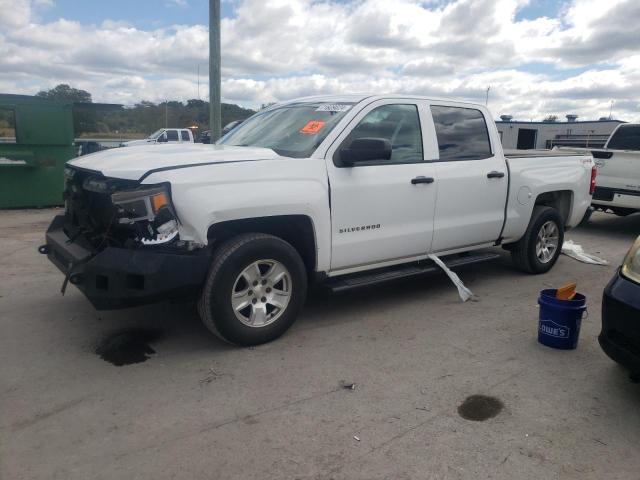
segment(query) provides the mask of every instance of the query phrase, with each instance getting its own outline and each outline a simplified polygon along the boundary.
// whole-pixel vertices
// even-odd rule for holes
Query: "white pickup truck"
[[[171,144],[190,143],[194,143],[194,139],[192,131],[186,128],[162,128],[151,134],[147,139],[133,140],[124,142],[119,146],[135,146],[153,144]]]
[[[561,249],[565,229],[578,224],[590,203],[596,173],[591,155],[529,151],[504,155],[496,128],[487,109],[481,105],[411,96],[330,96],[299,99],[263,109],[213,145],[108,150],[70,161],[66,170],[66,213],[54,219],[39,250],[65,273],[65,281],[76,285],[98,309],[123,307],[176,297],[197,296],[201,319],[209,329],[229,342],[249,346],[277,338],[291,326],[303,305],[309,281],[321,282],[336,291],[432,272],[436,268],[427,255],[435,254],[452,267],[497,257],[497,253],[479,250],[499,245],[511,251],[515,266],[528,273],[545,273],[555,264]]]
[[[604,211],[610,211],[617,215],[624,216],[640,211],[640,124],[621,124],[613,131],[603,149],[595,149],[585,150],[593,155],[595,164],[598,169],[598,179],[592,202],[593,208]],[[588,219],[593,209],[587,212],[586,220]]]

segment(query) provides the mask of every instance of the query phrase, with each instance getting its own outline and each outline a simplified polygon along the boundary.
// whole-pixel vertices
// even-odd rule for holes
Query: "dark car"
[[[230,122],[226,125],[223,128],[221,132],[223,136],[238,126],[242,123],[243,123],[243,120],[237,120]]]
[[[203,131],[200,135],[200,142],[204,144],[210,144],[211,140],[211,130],[205,130],[207,131]]]
[[[243,122],[243,120],[237,120],[229,123],[222,128],[221,133],[222,136],[226,135],[230,131],[232,130]],[[201,133],[200,138],[200,142],[206,144],[211,144],[211,130],[206,130]]]
[[[104,149],[98,142],[94,141],[81,140],[74,143],[77,149],[77,156],[81,156],[100,151]]]
[[[631,371],[632,376],[640,380],[640,237],[638,237],[615,276],[606,287],[604,291],[602,306],[602,330],[599,337],[600,345],[608,356]]]

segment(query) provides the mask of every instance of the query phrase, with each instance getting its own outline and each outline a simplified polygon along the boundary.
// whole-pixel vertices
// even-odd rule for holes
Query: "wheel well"
[[[314,272],[316,265],[316,249],[315,234],[312,221],[307,215],[285,215],[277,216],[250,218],[226,221],[214,224],[209,227],[207,237],[214,249],[221,243],[239,234],[248,233],[263,233],[273,235],[286,241],[296,249],[302,258],[308,273]]]
[[[558,211],[565,224],[567,223],[571,211],[573,199],[573,193],[570,191],[556,191],[552,192],[548,192],[541,194],[536,198],[535,205],[542,205],[554,208]]]

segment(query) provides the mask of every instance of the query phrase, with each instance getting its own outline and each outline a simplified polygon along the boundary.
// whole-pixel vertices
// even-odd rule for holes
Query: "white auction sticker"
[[[351,107],[351,105],[345,104],[321,104],[316,110],[316,111],[339,112],[343,112],[349,110]]]

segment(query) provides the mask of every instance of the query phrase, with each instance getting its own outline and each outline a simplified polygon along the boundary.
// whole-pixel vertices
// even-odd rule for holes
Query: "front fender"
[[[330,224],[328,184],[325,165],[322,159],[298,159],[281,158],[261,161],[198,166],[155,173],[146,179],[145,183],[170,182],[172,200],[180,221],[180,239],[192,240],[202,244],[208,244],[207,232],[212,225],[222,222],[252,218],[286,215],[303,215],[310,218],[315,230],[317,246],[317,268],[321,271],[330,268]]]

